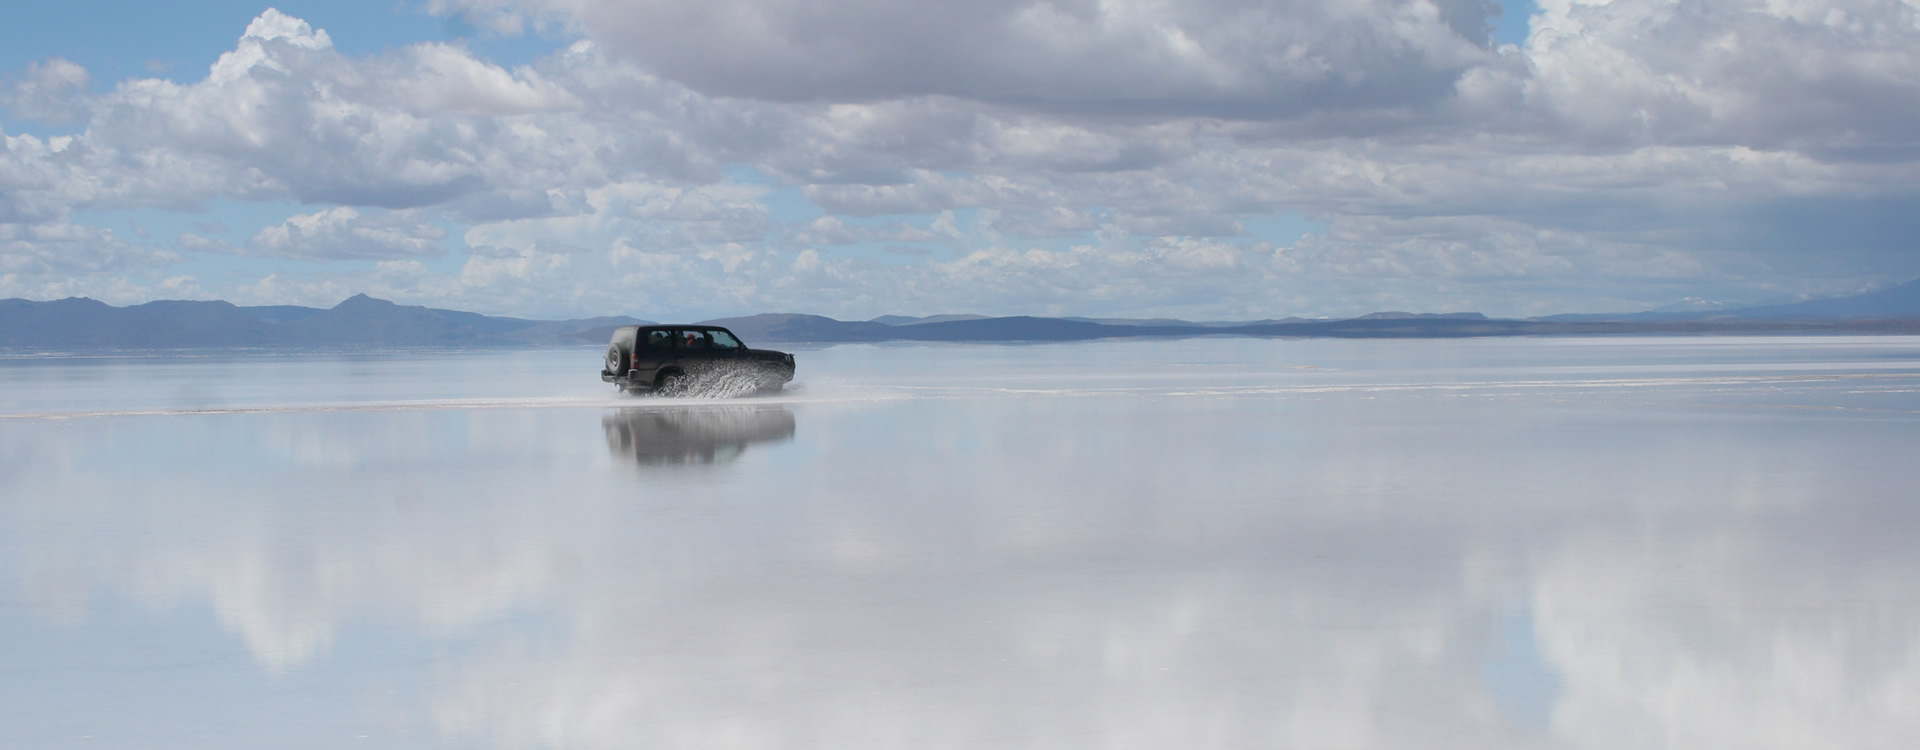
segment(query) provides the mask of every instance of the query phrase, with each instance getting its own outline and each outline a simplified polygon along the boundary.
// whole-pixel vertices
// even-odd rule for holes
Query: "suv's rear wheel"
[[[656,394],[672,396],[681,394],[687,388],[688,378],[684,373],[677,371],[669,371],[661,374],[658,378],[655,390]]]

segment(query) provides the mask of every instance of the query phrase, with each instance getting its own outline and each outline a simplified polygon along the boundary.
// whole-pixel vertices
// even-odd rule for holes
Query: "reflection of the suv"
[[[603,419],[609,450],[615,455],[646,465],[710,464],[730,461],[737,457],[752,443],[790,439],[796,430],[793,413],[782,407],[748,407],[730,406],[681,409],[628,409],[609,414]]]
[[[608,349],[601,379],[617,385],[621,390],[649,390],[670,395],[686,391],[689,385],[722,385],[723,391],[746,392],[777,389],[792,379],[795,368],[793,355],[779,351],[750,349],[724,327],[695,325],[652,325],[616,328]]]

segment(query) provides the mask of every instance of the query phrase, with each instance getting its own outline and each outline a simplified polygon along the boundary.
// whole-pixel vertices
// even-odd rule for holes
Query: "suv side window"
[[[711,337],[713,348],[719,350],[738,350],[743,348],[741,344],[735,337],[724,331],[715,330],[709,332]]]
[[[704,350],[712,348],[707,332],[695,330],[681,331],[679,336],[680,348],[691,350]]]
[[[673,348],[673,331],[655,330],[647,332],[644,344],[648,349],[657,350],[669,350]]]

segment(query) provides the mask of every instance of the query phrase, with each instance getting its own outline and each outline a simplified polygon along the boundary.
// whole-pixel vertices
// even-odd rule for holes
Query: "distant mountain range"
[[[1730,310],[1551,316],[1524,320],[1488,318],[1478,313],[1423,314],[1387,311],[1350,319],[1299,319],[1193,322],[1171,319],[1116,319],[940,315],[925,317],[885,316],[867,321],[846,321],[806,314],[766,314],[704,322],[727,326],[751,343],[922,341],[1065,341],[1107,338],[1236,335],[1272,337],[1427,338],[1538,335],[1869,333],[1920,334],[1920,279],[1893,288],[1849,297]],[[616,326],[647,323],[629,316],[540,321],[402,305],[357,294],[330,309],[289,306],[239,307],[223,301],[160,301],[120,308],[82,297],[43,302],[16,299],[0,300],[0,348],[24,350],[231,348],[439,348],[573,345],[604,342]]]

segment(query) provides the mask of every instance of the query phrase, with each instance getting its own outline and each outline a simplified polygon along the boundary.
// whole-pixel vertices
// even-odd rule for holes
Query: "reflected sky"
[[[1920,485],[1920,339],[1839,338],[1348,341],[1215,339],[1028,346],[846,346],[801,352],[798,380],[780,396],[724,402],[618,397],[593,378],[599,350],[285,358],[12,359],[0,367],[0,746],[681,748],[1902,747],[1920,732],[1920,555],[1912,488]]]

